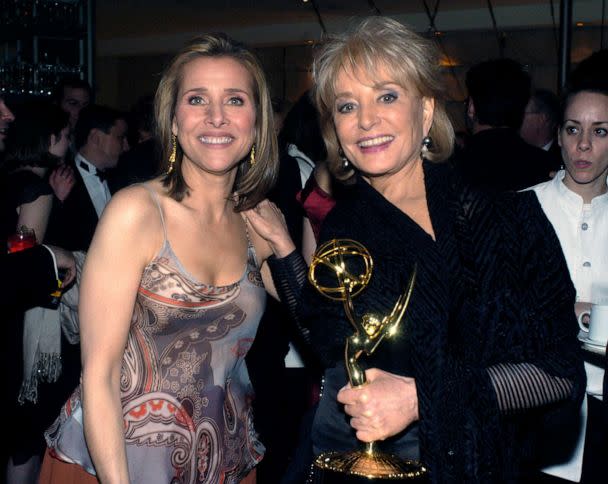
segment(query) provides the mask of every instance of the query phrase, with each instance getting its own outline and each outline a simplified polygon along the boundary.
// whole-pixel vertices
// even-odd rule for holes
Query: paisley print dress
[[[249,242],[247,266],[240,280],[228,286],[211,286],[198,282],[185,270],[171,248],[165,231],[165,242],[160,252],[144,270],[135,305],[127,344],[122,363],[121,392],[124,428],[130,479],[132,483],[237,483],[262,459],[264,448],[253,429],[251,406],[253,392],[244,359],[251,345],[264,309],[266,296],[253,247]],[[59,417],[45,435],[52,453],[62,460],[78,464],[91,473],[95,473],[84,439],[82,423],[81,387],[78,387],[63,408]]]

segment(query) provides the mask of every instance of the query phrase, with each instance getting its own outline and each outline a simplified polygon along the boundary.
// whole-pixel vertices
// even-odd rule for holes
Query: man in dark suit
[[[152,96],[146,96],[139,99],[130,112],[129,121],[129,128],[130,134],[129,141],[130,149],[121,156],[116,167],[112,172],[108,181],[112,193],[132,184],[148,181],[158,175],[161,163],[161,150],[158,142],[154,134],[154,105]]]
[[[72,250],[87,251],[90,244],[98,221],[111,195],[106,178],[107,170],[115,167],[121,154],[129,147],[126,140],[127,124],[122,113],[105,106],[90,105],[81,110],[75,130],[74,139],[77,152],[74,161],[74,169],[76,182],[70,193],[64,201],[54,206],[51,215],[46,240],[50,243]]]
[[[560,104],[559,99],[556,94],[549,90],[545,89],[536,89],[532,95],[525,110],[523,122],[520,129],[520,135],[527,143],[542,149],[548,153],[550,157],[550,164],[547,168],[548,173],[554,173],[558,171],[562,164],[562,160],[561,149],[557,141],[557,130],[560,119]]]
[[[548,154],[541,149],[528,144],[519,135],[518,130],[522,122],[525,108],[529,100],[531,85],[530,77],[516,61],[509,59],[499,59],[480,63],[469,70],[466,77],[466,83],[469,94],[466,114],[471,125],[473,134],[466,146],[454,159],[454,165],[470,183],[480,188],[494,192],[523,189],[549,179],[545,169],[549,163]]]
[[[21,387],[23,372],[23,324],[23,311],[32,307],[48,303],[52,292],[58,288],[57,281],[60,269],[67,271],[64,280],[69,285],[76,273],[75,260],[71,253],[55,247],[38,245],[32,248],[9,254],[0,251],[0,293],[2,300],[0,339],[2,343],[2,350],[0,354],[0,366],[4,368],[3,383],[3,399],[7,413],[11,415],[6,430],[8,434],[17,436],[4,445],[0,455],[0,468],[4,479],[9,456],[12,456],[10,468],[11,472],[16,469],[28,469],[29,455],[22,449],[31,447],[29,442],[42,440],[42,433],[29,433],[29,424],[34,419],[28,419],[25,423],[22,415],[16,416],[15,411],[21,410],[16,398]],[[71,380],[72,390],[78,378]],[[25,482],[23,479],[12,482]],[[67,391],[61,395],[66,396]]]

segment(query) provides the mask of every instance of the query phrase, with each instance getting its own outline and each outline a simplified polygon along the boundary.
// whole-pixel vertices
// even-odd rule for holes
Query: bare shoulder
[[[163,193],[162,186],[157,186],[152,182],[146,186],[136,185],[121,190],[112,196],[101,217],[97,232],[106,233],[116,240],[131,241],[140,249],[145,252],[154,253],[162,246],[163,236],[162,224],[158,206],[155,198],[162,204]]]
[[[145,225],[153,222],[154,214],[159,219],[159,211],[155,199],[161,200],[164,196],[155,185],[150,184],[146,186],[142,185],[134,185],[123,189],[114,194],[103,213],[103,218],[109,217],[119,223],[124,222],[139,226]]]

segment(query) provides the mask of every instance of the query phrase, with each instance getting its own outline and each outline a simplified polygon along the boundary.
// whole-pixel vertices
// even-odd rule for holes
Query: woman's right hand
[[[364,442],[382,440],[397,434],[419,419],[417,390],[415,379],[394,374],[376,368],[372,368],[365,371],[367,381],[365,385],[354,388],[348,385],[341,389],[337,397],[338,401],[345,405],[344,410],[351,418],[351,425],[356,431],[357,438]]]

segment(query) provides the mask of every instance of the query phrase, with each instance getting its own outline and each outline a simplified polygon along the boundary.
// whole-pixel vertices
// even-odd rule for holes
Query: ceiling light
[[[576,25],[578,27],[582,27],[584,26],[584,22],[576,22],[575,26]]]
[[[439,61],[439,65],[442,67],[455,67],[460,65],[459,61],[457,59],[450,57],[446,55],[447,56],[442,56]]]

